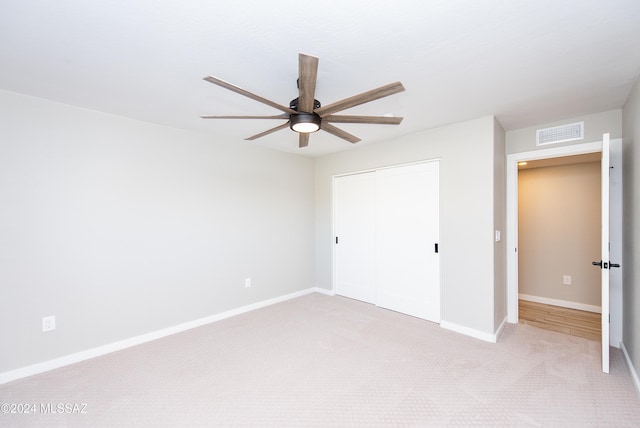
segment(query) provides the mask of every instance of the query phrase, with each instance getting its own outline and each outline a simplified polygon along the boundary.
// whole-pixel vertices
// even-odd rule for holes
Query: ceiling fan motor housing
[[[299,98],[294,98],[296,99],[291,100],[289,104],[289,107],[294,110],[299,111],[298,109],[299,105]],[[321,104],[318,100],[314,99],[313,110],[317,109],[321,107]],[[311,112],[306,112],[309,113],[313,113]]]

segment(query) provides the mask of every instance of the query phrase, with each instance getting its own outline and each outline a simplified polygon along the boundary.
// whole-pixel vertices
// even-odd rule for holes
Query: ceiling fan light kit
[[[321,119],[318,115],[314,113],[309,113],[301,112],[299,113],[290,115],[289,123],[292,130],[299,133],[311,133],[315,132],[319,130],[321,126]]]
[[[338,123],[380,124],[399,125],[403,117],[375,116],[335,115],[334,113],[404,91],[403,85],[399,82],[392,83],[324,106],[314,98],[319,58],[299,53],[299,76],[298,81],[299,97],[291,101],[288,107],[259,96],[223,80],[212,76],[205,77],[204,80],[282,111],[285,114],[266,116],[217,116],[209,115],[200,117],[207,119],[288,119],[285,123],[245,139],[252,140],[259,138],[288,127],[299,134],[299,147],[307,147],[309,140],[309,134],[322,129],[326,132],[352,143],[359,142],[359,138],[331,124]]]

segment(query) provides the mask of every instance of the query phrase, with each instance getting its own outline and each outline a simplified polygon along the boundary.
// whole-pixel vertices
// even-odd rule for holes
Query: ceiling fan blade
[[[356,143],[362,140],[361,139],[351,134],[328,123],[323,121],[321,127],[321,129],[334,135],[347,141],[351,143]]]
[[[310,134],[306,133],[300,133],[299,136],[299,148],[303,148],[308,146],[310,137]]]
[[[350,123],[373,124],[380,124],[397,125],[401,123],[404,117],[371,116],[362,116],[340,115],[330,115],[324,117],[323,121],[335,123]]]
[[[300,53],[299,56],[299,79],[298,81],[299,91],[298,110],[304,112],[313,113],[315,91],[317,78],[318,58],[316,57]]]
[[[257,134],[244,139],[246,140],[254,140],[278,131],[289,127],[289,122],[286,122],[286,123],[262,132],[258,134]]]
[[[201,116],[201,118],[206,119],[289,119],[289,114],[281,114],[283,115],[261,116],[227,116],[205,115]]]
[[[378,99],[404,91],[405,89],[400,82],[396,82],[350,97],[342,100],[319,108],[313,111],[320,116],[324,117],[333,113],[340,111],[359,105]]]
[[[254,100],[270,106],[277,109],[289,114],[295,114],[296,111],[288,107],[284,106],[252,93],[237,86],[225,81],[212,76],[204,77],[204,80],[247,97]]]

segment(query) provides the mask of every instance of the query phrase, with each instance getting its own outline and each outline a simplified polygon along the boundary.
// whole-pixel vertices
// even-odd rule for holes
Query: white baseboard
[[[227,311],[148,333],[90,349],[78,352],[61,357],[9,371],[0,373],[0,385],[16,380],[62,367],[107,354],[168,336],[238,315],[315,292],[327,294],[330,290],[315,287],[307,289],[270,299]]]
[[[482,340],[487,342],[496,343],[497,341],[497,334],[493,334],[484,332],[464,326],[458,325],[450,322],[444,321],[440,321],[440,327],[459,333]]]
[[[640,397],[640,379],[623,342],[621,341],[620,346],[623,352],[627,366],[630,372],[631,376],[633,382],[639,397]]]
[[[580,310],[592,312],[597,313],[601,313],[601,307],[593,305],[584,304],[580,303],[561,300],[542,297],[523,294],[519,294],[518,297],[522,300],[551,305]]]
[[[496,343],[502,333],[503,330],[508,321],[507,317],[506,315],[498,327],[495,333],[495,341]]]
[[[314,287],[312,290],[315,292],[323,294],[330,296],[334,296],[335,294],[336,293],[332,290],[327,289],[318,287]]]

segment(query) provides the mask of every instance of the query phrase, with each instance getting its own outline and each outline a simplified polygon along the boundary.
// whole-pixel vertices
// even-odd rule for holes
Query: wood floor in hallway
[[[522,300],[519,300],[519,322],[528,324],[545,329],[585,338],[596,341],[601,341],[601,314],[597,313],[567,308]]]

